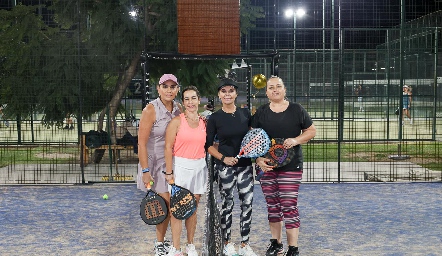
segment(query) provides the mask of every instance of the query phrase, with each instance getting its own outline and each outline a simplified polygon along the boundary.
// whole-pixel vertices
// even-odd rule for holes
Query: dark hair
[[[198,98],[202,98],[201,97],[199,90],[198,91],[197,87],[191,85],[186,87],[185,87],[182,92],[181,95],[181,99],[184,103],[184,92],[189,91],[195,91],[198,97]]]

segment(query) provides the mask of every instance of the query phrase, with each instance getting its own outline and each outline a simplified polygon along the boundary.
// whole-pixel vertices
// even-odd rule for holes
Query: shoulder
[[[209,120],[213,118],[214,119],[221,118],[223,113],[224,112],[220,109],[216,111],[211,114]]]
[[[270,103],[265,103],[267,104],[264,104],[258,107],[256,111],[256,113],[258,113],[266,110],[270,108]]]
[[[145,108],[142,111],[142,115],[146,116],[150,116],[155,117],[156,111],[154,105],[153,106],[150,102],[149,104],[147,104]]]
[[[177,127],[180,125],[181,121],[181,114],[171,119],[171,121],[170,121],[168,126]]]
[[[300,110],[304,110],[304,108],[300,103],[294,102],[289,102],[289,108]]]

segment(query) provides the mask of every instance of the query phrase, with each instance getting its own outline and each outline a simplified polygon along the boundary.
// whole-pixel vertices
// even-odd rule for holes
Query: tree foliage
[[[176,0],[101,0],[69,1],[55,0],[47,7],[51,17],[51,23],[45,23],[36,11],[36,6],[17,5],[10,11],[0,10],[0,63],[1,67],[0,78],[0,103],[8,103],[7,111],[14,115],[28,116],[37,111],[44,113],[44,121],[48,124],[61,124],[67,114],[72,113],[78,116],[81,104],[82,117],[87,117],[101,110],[101,125],[106,112],[112,118],[116,116],[122,97],[126,94],[126,89],[135,75],[139,74],[140,55],[144,50],[152,52],[177,52],[177,33]],[[232,60],[152,60],[148,62],[151,77],[155,82],[162,73],[175,73],[183,85],[196,85],[203,96],[214,95],[219,75],[224,74]],[[249,0],[242,0],[241,5],[241,33],[247,33],[247,28],[252,27],[255,20],[263,16],[262,8],[252,6]],[[136,15],[128,15],[134,11]]]

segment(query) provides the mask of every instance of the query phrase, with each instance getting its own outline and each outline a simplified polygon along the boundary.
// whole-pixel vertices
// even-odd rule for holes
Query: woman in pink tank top
[[[165,176],[168,181],[173,179],[176,185],[189,189],[195,196],[198,205],[201,195],[206,192],[208,179],[208,170],[206,165],[205,156],[206,156],[204,147],[206,140],[206,129],[205,122],[198,116],[198,108],[200,101],[200,94],[196,87],[190,86],[184,89],[182,93],[182,99],[185,112],[172,119],[166,129],[165,159],[166,163],[166,169]],[[185,251],[188,255],[198,255],[195,248],[193,241],[197,223],[197,210],[193,215],[184,221],[187,229],[187,245]],[[182,221],[171,216],[171,222],[173,246],[170,252],[175,253],[170,255],[181,255],[180,241],[182,226]]]

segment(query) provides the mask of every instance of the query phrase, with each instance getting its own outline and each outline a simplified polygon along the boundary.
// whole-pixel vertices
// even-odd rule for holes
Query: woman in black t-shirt
[[[218,172],[218,183],[222,201],[221,214],[221,226],[223,230],[223,236],[225,244],[223,254],[228,256],[233,255],[237,255],[234,245],[231,241],[231,236],[232,214],[234,202],[234,189],[237,188],[239,198],[241,202],[240,229],[242,240],[238,250],[239,255],[255,255],[249,244],[249,235],[250,231],[254,184],[253,177],[253,170],[250,158],[243,158],[237,159],[236,157],[240,150],[241,141],[250,128],[251,120],[250,112],[246,109],[236,107],[235,102],[237,96],[237,85],[232,79],[223,79],[218,89],[218,95],[222,103],[222,108],[211,115],[207,123],[207,128],[206,149],[215,159],[215,171]],[[215,134],[219,142],[218,148],[213,146]]]
[[[268,212],[268,218],[272,237],[266,255],[276,255],[283,252],[282,237],[282,228],[285,223],[287,240],[289,247],[285,255],[299,255],[298,246],[298,239],[300,222],[297,204],[298,192],[302,178],[303,162],[302,149],[300,145],[306,143],[316,135],[316,129],[310,117],[304,108],[299,103],[291,103],[285,99],[286,93],[286,89],[281,78],[277,77],[271,77],[267,82],[266,94],[270,103],[261,106],[257,111],[253,117],[252,128],[263,128],[270,138],[284,138],[283,146],[286,148],[294,148],[295,155],[289,163],[281,167],[275,168],[271,165],[271,159],[260,157],[256,159],[256,163],[265,173],[260,179],[261,186],[266,200]]]

